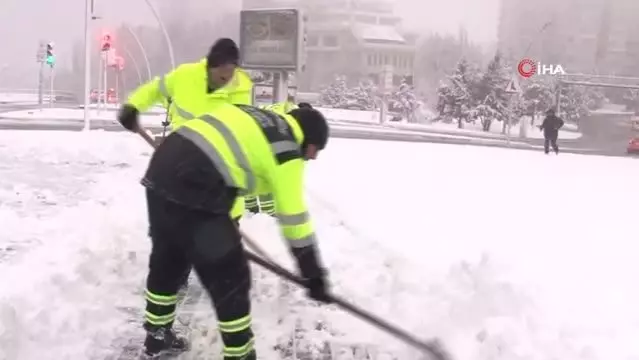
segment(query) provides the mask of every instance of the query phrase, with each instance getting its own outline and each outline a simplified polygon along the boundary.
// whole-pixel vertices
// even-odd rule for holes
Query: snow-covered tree
[[[367,80],[362,81],[356,86],[347,90],[346,97],[351,106],[359,108],[363,110],[376,110],[379,106],[380,98],[377,87],[375,86],[373,82],[367,79]]]
[[[637,89],[629,89],[629,90],[625,92],[623,96],[624,104],[626,108],[626,110],[635,112],[635,113],[639,112],[639,90]]]
[[[487,106],[492,109],[485,113],[493,115],[482,118],[482,126],[484,131],[489,131],[493,120],[503,121],[509,114],[509,105],[510,95],[504,91],[511,77],[509,75],[510,72],[503,62],[501,56],[498,52],[490,62],[477,88],[477,95],[480,103]],[[506,132],[506,122],[504,122],[502,131]]]
[[[531,116],[531,126],[534,126],[538,115],[542,114],[555,105],[555,90],[556,84],[544,77],[533,77],[525,82],[523,85],[523,92],[522,96],[525,102],[524,104],[525,108],[524,115]]]
[[[413,87],[404,81],[395,89],[391,92],[388,103],[389,110],[399,113],[402,119],[406,119],[410,122],[414,117],[416,112],[420,104]]]
[[[345,103],[348,92],[347,81],[345,76],[337,76],[333,82],[324,88],[320,92],[320,102],[322,106],[330,107],[334,108],[338,108],[342,107]]]
[[[457,120],[458,128],[463,128],[463,124],[471,119],[471,111],[476,104],[476,95],[479,76],[477,70],[463,58],[458,63],[454,72],[449,77],[449,84],[441,84],[437,92],[438,96],[438,103],[437,107],[440,115],[449,116]]]
[[[600,93],[594,89],[578,86],[564,86],[561,90],[561,104],[560,109],[566,121],[571,121],[576,122],[581,117],[587,116],[592,109],[596,108],[599,101]]]

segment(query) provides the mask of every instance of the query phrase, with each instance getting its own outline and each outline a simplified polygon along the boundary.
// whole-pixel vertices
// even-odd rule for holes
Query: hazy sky
[[[83,38],[85,0],[0,0],[0,68],[5,63],[11,71],[29,74],[36,71],[35,56],[39,40],[54,41],[60,65],[65,66],[65,55],[69,53],[73,42]],[[461,24],[467,28],[471,40],[487,43],[495,40],[496,34],[499,0],[397,0],[397,14],[405,18],[406,26],[424,31],[448,32],[456,34]],[[124,21],[135,23],[154,24],[153,16],[143,0],[95,0],[98,13],[106,18],[104,22],[114,24]],[[241,1],[229,0],[225,6],[221,0],[167,0],[171,1],[213,1],[228,9],[239,9]]]

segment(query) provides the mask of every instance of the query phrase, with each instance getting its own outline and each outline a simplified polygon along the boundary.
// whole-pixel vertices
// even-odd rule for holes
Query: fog
[[[5,72],[11,72],[13,78],[35,77],[37,73],[35,54],[40,40],[54,41],[59,67],[70,67],[69,57],[73,43],[83,38],[83,27],[85,4],[83,0],[1,0],[0,5],[0,40],[1,52],[0,67],[6,65]],[[471,40],[488,45],[496,40],[497,21],[499,6],[499,0],[397,0],[396,5],[396,13],[405,19],[405,28],[423,33],[435,32],[456,34],[461,26],[467,29]],[[104,18],[102,24],[116,26],[123,21],[134,25],[139,24],[155,25],[155,21],[144,0],[95,0],[96,13]],[[187,3],[197,8],[204,4],[211,11],[239,11],[241,6],[240,1],[230,1],[225,5],[219,1],[205,0],[181,0],[181,6]],[[202,18],[202,12],[186,14],[185,23],[197,17]],[[166,8],[166,4],[175,0],[153,0],[159,8]],[[216,37],[211,34],[211,42]],[[215,7],[208,5],[215,2]]]

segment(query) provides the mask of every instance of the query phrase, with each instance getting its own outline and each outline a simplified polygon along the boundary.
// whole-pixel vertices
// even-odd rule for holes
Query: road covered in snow
[[[519,149],[540,150],[544,147],[540,131],[530,131],[528,137],[524,139],[517,137],[517,129],[511,130],[511,141],[504,135],[492,132],[483,132],[476,129],[456,129],[448,124],[413,124],[398,122],[387,122],[380,125],[378,117],[371,116],[371,112],[321,108],[331,123],[331,135],[335,137],[358,139],[368,139],[421,142],[500,147],[510,147]],[[43,108],[0,112],[0,130],[82,130],[84,126],[84,110],[80,108]],[[566,131],[561,133],[561,141],[562,151],[585,154],[625,155],[617,148],[598,148],[580,140],[581,134],[575,131]],[[99,129],[113,131],[124,131],[116,119],[117,105],[109,104],[104,108],[97,109],[95,105],[90,109],[90,128]],[[158,133],[162,131],[162,123],[165,119],[165,112],[159,108],[155,108],[141,115],[141,122],[148,128]]]
[[[633,191],[639,170],[633,159],[565,154],[549,157],[537,152],[432,144],[334,139],[318,160],[309,164],[307,184],[308,197],[335,292],[424,338],[440,337],[458,360],[586,359],[590,360],[635,359],[639,356],[639,290],[636,285],[637,272],[634,205],[639,202],[639,193]],[[0,359],[107,359],[117,351],[113,344],[142,331],[131,319],[143,307],[142,292],[149,248],[143,188],[138,183],[150,156],[148,147],[135,135],[120,132],[2,131],[0,135],[0,217],[3,223],[0,244]],[[314,307],[301,292],[256,268],[253,304],[258,351],[264,359],[287,358],[279,351],[296,335],[299,350],[320,348],[325,342],[343,346],[362,344],[403,359],[417,359],[417,355],[401,343],[332,307]],[[196,346],[189,359],[209,359],[221,349],[214,336],[215,321],[210,305],[203,296],[195,307],[192,336]],[[244,219],[242,226],[278,260],[292,269],[292,262],[271,218],[260,215]]]

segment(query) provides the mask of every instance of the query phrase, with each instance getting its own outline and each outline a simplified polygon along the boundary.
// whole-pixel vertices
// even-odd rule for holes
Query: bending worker
[[[252,104],[252,93],[253,83],[247,73],[238,67],[239,59],[239,49],[233,40],[226,38],[222,38],[217,40],[211,48],[206,58],[197,62],[183,64],[172,71],[141,86],[133,92],[121,111],[121,117],[137,117],[140,112],[145,112],[155,104],[163,103],[167,109],[172,132],[179,129],[185,122],[205,113],[213,107],[222,102],[248,105]],[[244,199],[239,196],[230,214],[233,218],[239,220],[244,211]],[[183,284],[187,283],[190,271],[185,271]],[[147,296],[147,301],[152,301],[152,296]]]
[[[254,337],[251,327],[250,298],[251,274],[237,225],[228,214],[238,194],[252,194],[272,193],[276,202],[277,216],[281,230],[297,263],[311,298],[323,302],[331,302],[327,292],[326,273],[322,265],[313,227],[305,204],[303,183],[305,160],[315,159],[327,143],[329,130],[325,118],[316,109],[295,109],[285,116],[251,106],[222,104],[205,114],[184,124],[166,138],[154,153],[142,182],[146,189],[149,220],[153,245],[147,282],[148,292],[157,297],[157,302],[147,302],[147,328],[146,351],[149,356],[185,349],[187,342],[172,331],[180,277],[186,268],[193,267],[213,302],[224,347],[224,360],[255,360]],[[139,131],[138,117],[133,114],[119,118],[122,125],[130,131]]]
[[[271,216],[275,216],[275,206],[272,194],[266,194],[258,196],[245,196],[245,206],[248,211],[255,214],[261,212]],[[260,108],[274,112],[282,115],[286,114],[295,109],[300,108],[313,108],[309,103],[303,102],[296,105],[293,101],[293,97],[289,97],[288,101],[276,103],[264,106],[260,106]]]

